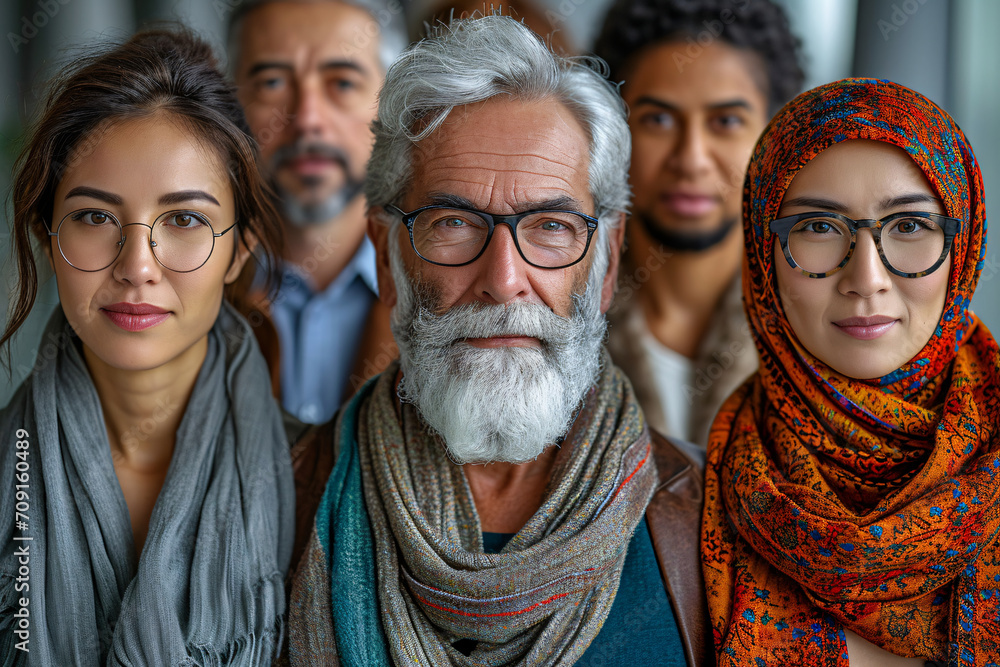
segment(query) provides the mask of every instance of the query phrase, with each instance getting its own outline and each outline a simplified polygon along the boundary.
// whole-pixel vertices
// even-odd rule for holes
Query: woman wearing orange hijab
[[[773,119],[758,143],[750,162],[744,199],[746,257],[743,269],[744,298],[761,361],[759,372],[725,403],[709,438],[701,553],[719,665],[992,665],[1000,661],[1000,438],[1000,353],[992,335],[969,309],[986,249],[985,202],[980,170],[964,135],[947,113],[919,94],[890,82],[856,78],[828,84],[798,96]]]

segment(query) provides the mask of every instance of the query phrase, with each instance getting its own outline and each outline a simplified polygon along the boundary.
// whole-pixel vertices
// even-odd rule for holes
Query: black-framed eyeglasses
[[[161,214],[151,225],[137,222],[123,225],[112,212],[99,209],[89,208],[71,212],[62,218],[54,230],[46,223],[48,235],[56,238],[60,254],[74,268],[87,272],[100,271],[112,265],[117,259],[126,241],[125,226],[143,226],[149,228],[149,245],[154,257],[166,269],[180,273],[195,271],[206,263],[214,250],[215,239],[222,236],[235,227],[236,221],[223,231],[215,233],[210,219],[202,213],[190,210],[173,210]]]
[[[772,220],[769,229],[778,236],[784,256],[791,267],[812,278],[822,278],[837,272],[847,264],[853,254],[859,229],[870,229],[882,263],[893,274],[908,278],[916,278],[930,274],[940,267],[950,252],[955,236],[961,228],[961,220],[933,213],[919,212],[898,212],[880,219],[866,219],[856,220],[834,212],[807,212]]]
[[[581,261],[587,253],[593,234],[598,226],[598,219],[575,211],[565,210],[529,211],[512,215],[496,215],[474,210],[435,205],[422,207],[407,213],[395,206],[389,204],[386,208],[401,216],[408,230],[412,247],[420,258],[432,264],[455,267],[470,264],[482,255],[489,243],[497,225],[508,225],[520,256],[529,264],[538,268],[557,269],[569,267]]]

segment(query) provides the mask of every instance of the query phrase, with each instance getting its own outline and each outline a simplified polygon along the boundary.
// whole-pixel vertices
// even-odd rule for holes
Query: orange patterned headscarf
[[[930,659],[953,665],[986,665],[1000,662],[1000,355],[994,338],[968,308],[984,262],[986,232],[984,194],[980,171],[964,134],[946,113],[922,95],[888,81],[849,78],[808,91],[789,103],[769,124],[752,155],[744,191],[744,224],[747,253],[743,267],[744,300],[760,357],[760,370],[724,404],[710,432],[702,538],[702,557],[715,645],[720,665],[848,665],[844,627],[896,655]],[[947,215],[963,221],[951,251],[951,272],[944,310],[932,338],[912,360],[886,377],[864,381],[843,376],[808,353],[798,342],[781,306],[773,264],[775,239],[768,228],[795,173],[825,148],[855,138],[896,144],[911,156],[942,200]]]

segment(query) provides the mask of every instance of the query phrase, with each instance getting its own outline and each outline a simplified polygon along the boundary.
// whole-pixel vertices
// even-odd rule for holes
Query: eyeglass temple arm
[[[217,238],[222,236],[232,229],[236,226],[238,221],[234,221],[234,223],[228,228],[227,228],[221,232],[217,233],[213,233],[213,237]]]

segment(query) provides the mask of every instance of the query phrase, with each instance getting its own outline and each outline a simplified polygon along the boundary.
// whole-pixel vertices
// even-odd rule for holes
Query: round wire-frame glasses
[[[191,210],[174,210],[165,212],[156,218],[152,225],[144,223],[134,223],[122,224],[115,215],[107,210],[88,208],[70,212],[62,218],[53,232],[48,222],[43,221],[48,235],[56,238],[60,254],[69,265],[78,270],[86,272],[96,272],[106,269],[117,261],[127,238],[123,228],[130,226],[143,226],[149,228],[149,246],[154,257],[161,266],[176,273],[189,273],[200,269],[209,259],[214,251],[215,239],[227,233],[237,225],[237,221],[221,232],[215,232],[210,219],[202,213]],[[101,241],[111,241],[115,248],[114,253],[107,262],[100,261],[96,264],[104,264],[96,268],[84,268],[85,258],[77,256],[79,252],[68,252],[63,246],[63,239],[60,235],[66,222],[77,223],[87,214],[94,214],[107,217],[117,228],[117,234]],[[191,268],[175,268],[165,263],[156,250],[166,237],[153,238],[158,225],[162,228],[163,222],[174,216],[191,216],[199,226],[204,225],[207,233],[201,232],[204,241],[196,244],[189,241],[189,249],[200,245],[193,261],[196,265]],[[93,227],[102,227],[109,222],[104,222],[97,225],[83,225]]]
[[[476,261],[486,250],[498,225],[506,225],[510,231],[519,255],[529,265],[545,269],[558,269],[567,268],[580,262],[586,256],[594,233],[598,229],[599,219],[576,211],[560,209],[533,210],[511,215],[496,215],[473,209],[442,205],[432,205],[421,207],[410,212],[405,212],[392,204],[384,207],[401,216],[402,222],[407,228],[412,248],[421,259],[435,265],[453,267],[465,266]],[[443,262],[430,259],[420,251],[414,237],[414,223],[422,213],[433,210],[459,211],[479,216],[486,223],[488,230],[477,253],[470,259],[459,262]],[[517,226],[523,219],[540,214],[569,214],[583,221],[587,225],[586,238],[579,255],[571,261],[553,265],[538,264],[527,257],[518,239]]]
[[[961,220],[938,214],[923,212],[900,212],[878,219],[862,219],[856,220],[838,213],[826,211],[813,211],[775,219],[769,223],[769,230],[778,236],[784,257],[791,267],[812,278],[823,278],[835,273],[847,265],[855,250],[858,229],[870,229],[881,261],[888,271],[901,277],[916,278],[928,275],[939,268],[950,252],[955,237],[961,228]],[[795,260],[789,246],[789,236],[795,226],[806,220],[819,220],[828,219],[842,223],[851,231],[850,244],[839,264],[823,272],[813,272],[803,268]],[[934,261],[928,268],[913,272],[903,271],[892,265],[885,252],[882,239],[882,231],[896,221],[915,218],[928,220],[942,230],[942,248]]]

